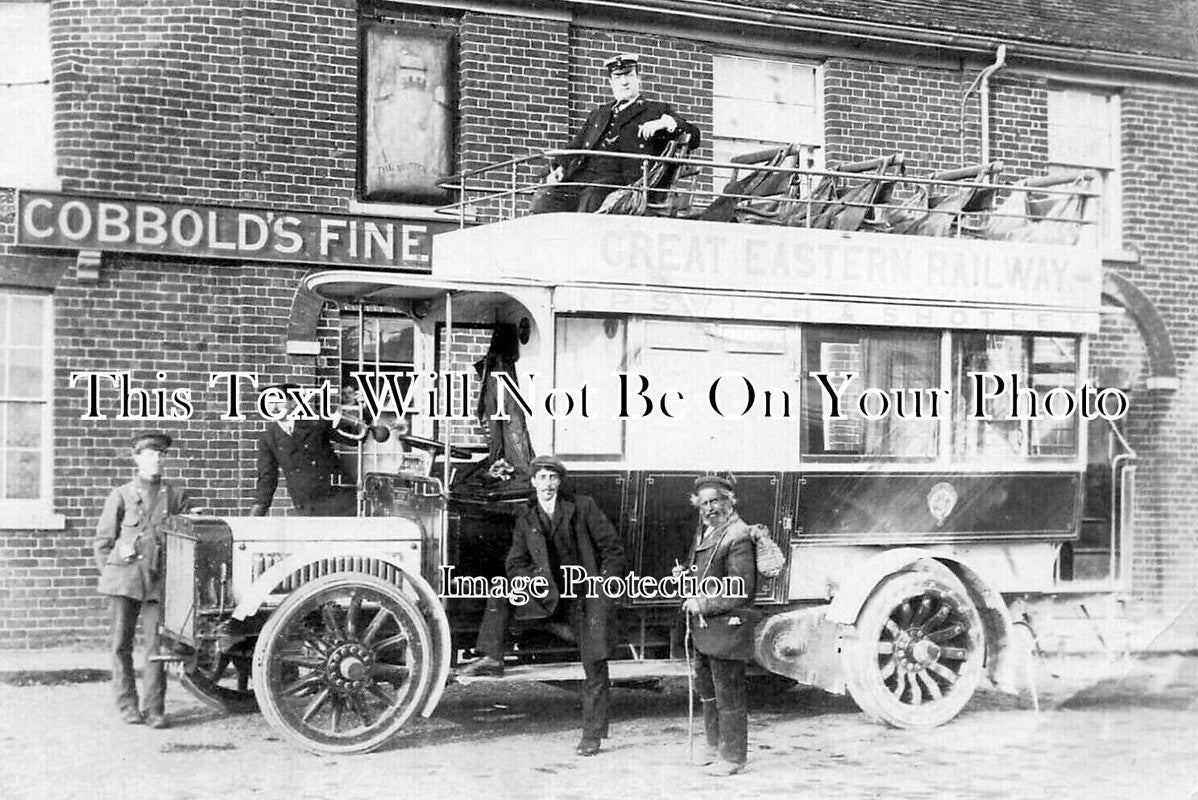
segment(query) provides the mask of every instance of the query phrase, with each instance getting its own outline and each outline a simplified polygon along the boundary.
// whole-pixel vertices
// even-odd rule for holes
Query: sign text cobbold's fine
[[[392,219],[281,210],[184,204],[22,191],[18,196],[17,244],[24,246],[250,260],[264,260],[429,271],[431,267],[432,234],[452,227],[452,223],[410,222]]]

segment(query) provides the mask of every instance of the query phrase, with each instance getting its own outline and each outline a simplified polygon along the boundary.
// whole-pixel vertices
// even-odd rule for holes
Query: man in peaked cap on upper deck
[[[667,103],[646,99],[641,94],[640,58],[633,54],[620,54],[607,59],[603,64],[614,99],[592,111],[583,126],[566,146],[567,150],[594,150],[597,154],[612,152],[652,156],[660,155],[668,143],[680,131],[690,134],[690,149],[698,148],[700,136],[698,128],[686,121]],[[549,185],[538,190],[532,199],[530,214],[568,211],[593,212],[601,206],[605,197],[617,188],[634,183],[642,175],[642,162],[635,159],[605,158],[601,155],[576,155],[554,161],[545,182]],[[565,186],[560,183],[601,184],[597,186]]]
[[[162,479],[162,469],[172,438],[164,432],[149,432],[136,435],[132,442],[132,456],[137,471],[133,479],[113,489],[107,498],[97,525],[94,549],[96,563],[100,569],[99,592],[108,596],[111,615],[114,699],[122,719],[131,724],[146,722],[153,728],[166,727],[164,712],[166,682],[163,662],[152,660],[158,649],[158,629],[161,619],[163,542],[160,527],[168,515],[184,513],[192,508],[192,502],[187,493]],[[142,621],[146,652],[143,668],[144,713],[139,707],[132,660],[133,644],[139,615]]]

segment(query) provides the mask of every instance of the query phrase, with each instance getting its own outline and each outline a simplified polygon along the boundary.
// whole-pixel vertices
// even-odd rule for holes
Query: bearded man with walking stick
[[[698,510],[700,521],[691,549],[690,570],[701,586],[705,578],[739,579],[744,591],[734,595],[713,597],[703,596],[688,598],[683,604],[695,650],[692,665],[691,679],[701,701],[707,750],[706,766],[711,775],[733,775],[744,771],[747,761],[747,699],[745,663],[752,659],[754,624],[759,614],[753,607],[757,570],[752,532],[735,511],[736,498],[730,480],[714,475],[696,478],[691,502]]]

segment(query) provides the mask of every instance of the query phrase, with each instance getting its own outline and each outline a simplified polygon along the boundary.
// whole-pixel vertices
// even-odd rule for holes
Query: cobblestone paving
[[[755,681],[752,691],[750,771],[732,778],[709,778],[687,764],[685,682],[672,682],[661,691],[615,690],[613,738],[597,758],[576,759],[578,712],[573,693],[541,684],[452,686],[434,717],[414,724],[380,752],[356,757],[315,757],[280,741],[259,715],[221,719],[173,684],[167,705],[176,725],[165,732],[121,725],[112,718],[105,684],[0,687],[0,799],[51,798],[202,800],[245,798],[340,800],[359,798],[574,798],[757,797],[818,798],[1042,798],[1186,800],[1198,797],[1198,658],[1167,657],[1106,668],[1107,679],[1095,681],[1096,671],[1041,670],[1041,711],[1033,711],[1031,698],[982,693],[951,725],[923,732],[890,729],[867,721],[848,700],[806,690],[795,691],[770,680]]]

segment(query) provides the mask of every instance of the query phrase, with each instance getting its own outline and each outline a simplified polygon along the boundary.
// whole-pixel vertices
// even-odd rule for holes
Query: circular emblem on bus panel
[[[953,485],[947,482],[940,482],[931,487],[927,496],[927,503],[930,512],[937,522],[937,526],[941,526],[947,517],[952,511],[958,500],[958,495]]]

